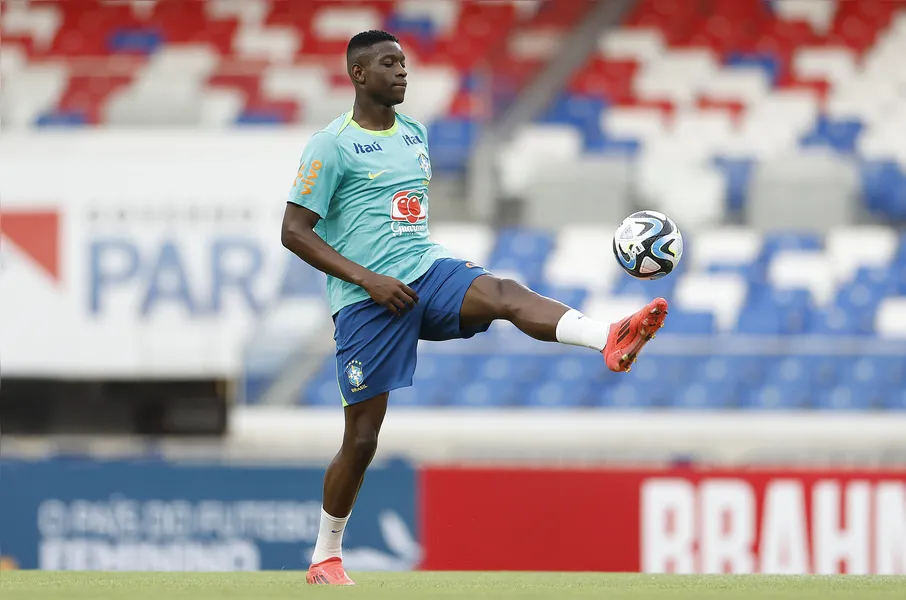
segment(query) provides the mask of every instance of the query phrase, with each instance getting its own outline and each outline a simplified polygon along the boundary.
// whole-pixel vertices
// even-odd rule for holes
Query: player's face
[[[406,59],[399,43],[387,41],[375,45],[373,57],[365,69],[365,89],[372,97],[382,104],[390,107],[404,102],[407,82]]]

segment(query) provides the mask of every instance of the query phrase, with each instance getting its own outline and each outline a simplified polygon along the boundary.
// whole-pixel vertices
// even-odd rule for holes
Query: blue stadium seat
[[[780,359],[778,363],[774,364],[770,369],[766,376],[766,381],[772,384],[776,384],[782,386],[796,386],[807,387],[812,384],[811,375],[807,360],[803,357],[789,356]]]
[[[743,408],[754,410],[795,410],[807,408],[810,403],[809,389],[807,385],[797,384],[780,385],[775,383],[770,383],[762,387],[750,390],[743,394],[742,403]]]
[[[579,382],[578,384],[555,381],[549,381],[540,385],[534,386],[524,386],[520,405],[535,408],[574,408],[584,406],[588,395],[588,391],[592,384],[588,382]]]
[[[442,381],[427,379],[414,378],[412,386],[396,389],[391,392],[389,402],[394,407],[425,407],[436,406],[445,402],[449,395],[449,386]]]
[[[823,244],[821,237],[817,234],[804,232],[778,232],[768,232],[765,236],[760,261],[770,261],[777,252],[788,250],[818,250],[822,248]]]
[[[745,206],[749,191],[749,186],[755,162],[750,159],[740,159],[724,157],[715,157],[712,164],[724,175],[726,183],[726,199],[727,209],[731,212],[739,212]]]
[[[769,81],[776,85],[780,76],[781,68],[781,60],[773,54],[768,52],[753,52],[749,53],[743,52],[731,52],[726,55],[724,63],[727,65],[744,69],[757,68],[763,70],[767,76]]]
[[[803,356],[799,358],[804,360],[809,373],[809,380],[815,388],[826,388],[833,387],[839,380],[842,370],[840,357],[828,356]]]
[[[767,269],[765,263],[760,260],[751,264],[724,264],[716,263],[708,265],[707,271],[713,273],[736,273],[745,278],[748,282],[751,289],[769,289],[769,284],[767,280]]]
[[[285,117],[277,111],[262,110],[244,111],[236,120],[236,125],[250,125],[254,126],[265,125],[280,125],[285,123]]]
[[[459,382],[465,379],[474,377],[474,372],[470,371],[470,357],[464,357],[460,355],[447,353],[439,354],[424,352],[419,352],[415,371],[414,380],[434,380],[446,384],[453,382]]]
[[[592,97],[579,94],[562,93],[556,98],[539,118],[539,122],[546,123],[572,125],[583,135],[583,147],[588,152],[598,151],[609,143],[608,137],[601,129],[601,115],[608,108],[608,103],[600,97]]]
[[[664,369],[665,365],[663,357],[650,357],[634,365],[630,373],[624,376],[625,382],[643,390],[643,394],[651,404],[658,406],[669,405],[673,396],[681,385],[686,382],[682,379],[677,382],[676,373],[672,375]]]
[[[125,29],[117,28],[110,33],[107,39],[107,44],[108,50],[112,53],[145,54],[150,54],[156,51],[164,42],[164,37],[161,32],[155,29]]]
[[[832,389],[816,394],[814,398],[814,408],[825,410],[863,411],[872,408],[878,395],[878,389],[873,386],[849,385],[842,385]]]
[[[437,172],[441,172],[457,174],[465,171],[470,150],[480,135],[480,124],[476,121],[458,118],[445,118],[434,121],[427,126],[430,146],[432,168]]]
[[[864,124],[856,119],[846,119],[834,120],[825,115],[819,115],[813,130],[807,133],[800,141],[801,147],[822,147],[829,148],[841,153],[850,154],[854,153],[856,149],[856,143],[864,128]]]
[[[776,290],[772,288],[760,286],[752,286],[744,310],[745,318],[740,320],[737,327],[740,333],[753,334],[794,334],[803,332],[807,326],[807,319],[813,308],[813,304],[810,293],[806,290]]]
[[[594,381],[606,376],[609,372],[604,369],[603,356],[590,351],[581,353],[572,353],[566,356],[555,356],[543,358],[538,368],[543,371],[542,376],[544,380],[561,382],[567,384],[578,385],[584,381]]]
[[[509,228],[501,230],[498,234],[495,247],[490,260],[489,269],[497,271],[509,270],[522,273],[530,284],[542,279],[544,264],[552,250],[554,245],[554,240],[551,232],[526,228]]]
[[[533,289],[539,294],[556,300],[580,311],[589,294],[588,289],[580,287],[570,286],[563,286],[546,283],[540,283],[535,285]]]
[[[396,32],[394,34],[410,37],[422,42],[434,39],[436,35],[434,23],[430,18],[411,15],[406,15],[394,12],[385,19],[384,30]]]
[[[669,322],[662,331],[662,335],[712,335],[716,330],[714,314],[709,312],[687,311],[680,309],[670,308],[669,315]]]
[[[494,256],[490,262],[488,268],[491,272],[499,274],[507,273],[514,274],[515,278],[533,288],[537,287],[537,282],[543,281],[545,264],[543,259],[535,258],[522,258],[512,255]]]
[[[785,325],[784,312],[782,308],[769,302],[762,302],[758,303],[750,303],[743,308],[744,318],[739,319],[736,329],[738,333],[749,335],[779,335],[787,332]]]
[[[35,125],[39,127],[80,127],[86,125],[88,121],[86,115],[80,111],[53,111],[40,115],[36,121]]]
[[[518,386],[509,381],[484,381],[469,383],[452,391],[449,401],[453,406],[467,408],[495,408],[511,406],[518,400]]]
[[[601,115],[607,106],[604,99],[564,93],[558,96],[540,116],[539,121],[543,123],[548,123],[572,125],[583,132],[590,129],[599,133]]]
[[[671,408],[687,410],[722,410],[733,406],[735,395],[733,386],[731,382],[712,383],[693,383],[680,389],[673,395],[669,404]]]
[[[590,401],[594,406],[611,409],[648,409],[654,407],[654,396],[651,388],[643,384],[637,384],[630,381],[624,381],[615,385],[595,388],[591,391]]]
[[[883,216],[902,219],[906,217],[906,175],[900,165],[892,160],[864,160],[859,163],[863,197],[867,208],[870,212]]]
[[[816,335],[850,336],[871,333],[872,321],[868,320],[868,332],[864,328],[864,322],[860,318],[860,313],[851,312],[838,308],[815,310],[809,318],[808,331]]]
[[[880,397],[881,408],[893,411],[906,411],[906,389],[900,388],[886,388]]]
[[[896,373],[902,368],[902,363],[898,364],[895,357],[865,356],[857,359],[849,358],[841,367],[840,381],[842,385],[880,388],[882,386],[896,383],[896,381],[891,381],[890,377],[897,377]]]
[[[642,148],[641,142],[636,139],[613,138],[603,134],[597,138],[585,138],[584,148],[586,152],[594,154],[633,157],[639,154]]]
[[[470,356],[467,360],[467,372],[471,374],[474,381],[491,382],[508,381],[516,383],[523,383],[537,380],[543,374],[543,359],[537,356],[515,355],[500,354],[491,356],[481,355]]]
[[[640,280],[622,272],[616,281],[612,291],[617,295],[624,295],[639,296],[647,298],[662,297],[669,298],[672,294],[676,286],[678,279],[674,273],[669,276],[654,280]],[[673,313],[671,309],[671,317]]]
[[[748,387],[760,386],[765,380],[766,374],[771,367],[772,359],[761,355],[735,355],[733,356],[717,356],[704,360],[698,368],[698,376],[717,381],[729,374],[741,385]]]

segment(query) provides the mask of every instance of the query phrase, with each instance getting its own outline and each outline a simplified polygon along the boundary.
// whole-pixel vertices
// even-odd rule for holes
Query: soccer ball
[[[613,241],[613,252],[619,264],[630,275],[638,279],[651,280],[663,277],[670,273],[680,261],[683,251],[683,237],[676,225],[670,218],[659,212],[647,210],[634,213],[625,219],[616,230]]]

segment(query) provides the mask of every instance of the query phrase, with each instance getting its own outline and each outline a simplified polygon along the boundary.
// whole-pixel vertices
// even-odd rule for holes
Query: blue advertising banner
[[[180,464],[160,461],[105,461],[56,459],[41,462],[0,460],[0,561],[25,569],[147,571],[197,571],[294,570],[307,567],[319,528],[323,469]],[[397,462],[370,469],[344,537],[344,562],[350,570],[408,570],[416,567],[422,552],[415,529],[415,473],[408,465]]]

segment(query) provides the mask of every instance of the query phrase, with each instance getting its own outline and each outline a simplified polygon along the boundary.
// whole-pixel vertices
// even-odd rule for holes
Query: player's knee
[[[376,431],[359,431],[354,438],[352,446],[353,459],[356,466],[362,469],[367,468],[376,453],[378,442],[378,435]]]

